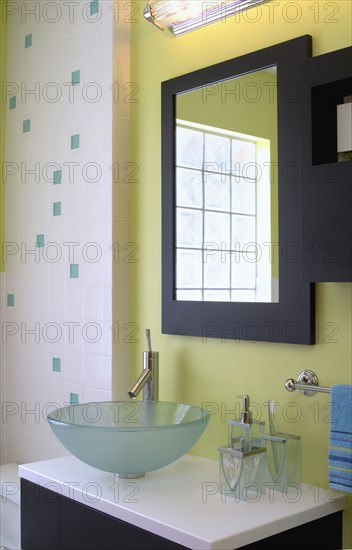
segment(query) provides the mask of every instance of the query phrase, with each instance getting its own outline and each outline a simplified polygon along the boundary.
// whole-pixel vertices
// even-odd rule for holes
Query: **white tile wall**
[[[8,252],[4,274],[0,274],[2,343],[1,350],[1,398],[3,406],[0,461],[28,462],[67,454],[48,427],[45,416],[55,406],[69,404],[71,393],[78,394],[80,402],[125,398],[128,382],[128,346],[114,345],[112,327],[116,319],[128,320],[128,276],[124,265],[114,264],[111,248],[114,242],[128,242],[128,190],[112,183],[111,166],[121,158],[128,163],[129,137],[129,105],[112,102],[113,81],[129,82],[129,29],[127,23],[114,21],[113,0],[99,0],[99,14],[90,16],[90,2],[51,3],[20,0],[11,4],[19,9],[8,19],[8,89],[13,88],[17,107],[7,111],[6,159],[10,171],[5,186],[5,240]],[[71,72],[80,70],[80,84],[71,86]],[[62,170],[61,183],[53,184],[53,173],[59,166]],[[71,135],[80,135],[80,148],[71,149]],[[70,264],[78,264],[78,278],[70,278]],[[53,370],[53,357],[61,358],[60,373]],[[53,215],[53,202],[61,202],[61,215]],[[31,120],[30,132],[23,133],[23,122],[26,118]],[[44,249],[36,246],[37,235],[44,235]],[[32,46],[25,48],[25,36],[32,34]],[[7,306],[7,294],[14,294],[14,306]]]
[[[2,343],[0,346],[0,403],[3,409],[4,395],[4,380],[5,376],[4,363],[4,347]],[[1,418],[0,427],[0,464],[4,464],[6,455],[5,450],[5,432],[4,425]],[[4,308],[4,300],[3,302],[4,294],[3,288],[4,280],[4,274],[0,271],[0,320],[4,319],[3,318]]]

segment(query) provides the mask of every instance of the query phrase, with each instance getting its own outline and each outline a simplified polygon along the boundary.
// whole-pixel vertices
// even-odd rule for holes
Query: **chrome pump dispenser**
[[[245,395],[241,396],[236,396],[243,399],[243,407],[241,413],[241,417],[240,422],[248,424],[251,424],[251,414],[249,410],[249,397],[248,395]]]
[[[242,408],[239,420],[229,420],[229,439],[228,443],[230,447],[236,450],[240,449],[241,442],[241,438],[243,438],[245,451],[251,450],[253,448],[258,448],[262,446],[261,439],[264,432],[265,424],[263,421],[253,421],[251,413],[249,409],[250,405],[250,399],[248,395],[237,396],[242,399]]]

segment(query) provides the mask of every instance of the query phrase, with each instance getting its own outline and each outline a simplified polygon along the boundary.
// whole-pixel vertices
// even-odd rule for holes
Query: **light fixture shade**
[[[253,6],[270,1],[271,0],[227,0],[207,2],[203,0],[148,0],[144,11],[144,15],[148,21],[152,23],[162,30],[167,28],[176,36],[183,34],[219,20],[225,20],[226,17]]]

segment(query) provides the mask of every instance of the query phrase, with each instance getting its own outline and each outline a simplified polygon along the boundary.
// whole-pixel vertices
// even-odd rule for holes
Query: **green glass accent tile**
[[[25,48],[28,48],[32,46],[32,33],[31,33],[25,36]]]
[[[54,202],[53,205],[53,216],[60,216],[61,214],[61,202]]]
[[[61,184],[62,178],[62,170],[55,170],[53,174],[53,184]]]
[[[27,119],[23,121],[23,133],[31,132],[30,131],[31,127],[31,123],[30,119]]]
[[[99,12],[99,0],[92,0],[90,3],[90,15],[92,16]]]
[[[70,278],[78,278],[79,276],[79,265],[77,264],[70,264]]]
[[[45,241],[44,234],[38,234],[36,238],[36,246],[39,248],[43,248],[45,245]]]
[[[61,372],[61,359],[56,357],[53,357],[52,362],[52,370],[55,372]]]
[[[16,101],[16,96],[14,96],[10,98],[9,103],[9,109],[12,110],[16,108],[16,104],[17,100]]]
[[[75,149],[79,148],[80,144],[80,135],[78,134],[71,136],[71,149]]]
[[[80,84],[80,70],[76,70],[71,73],[71,82],[72,86],[74,86]]]
[[[7,294],[7,306],[10,307],[14,307],[14,294]]]
[[[70,405],[75,405],[79,403],[79,395],[76,393],[74,393],[70,392]]]

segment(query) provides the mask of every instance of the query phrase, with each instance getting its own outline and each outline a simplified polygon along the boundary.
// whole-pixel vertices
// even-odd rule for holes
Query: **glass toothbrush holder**
[[[273,488],[278,491],[287,490],[290,484],[295,484],[299,485],[300,481],[300,448],[301,436],[284,433],[275,433],[275,435],[263,435],[262,440],[265,447],[268,466],[268,472],[270,476],[269,480],[273,482]]]

